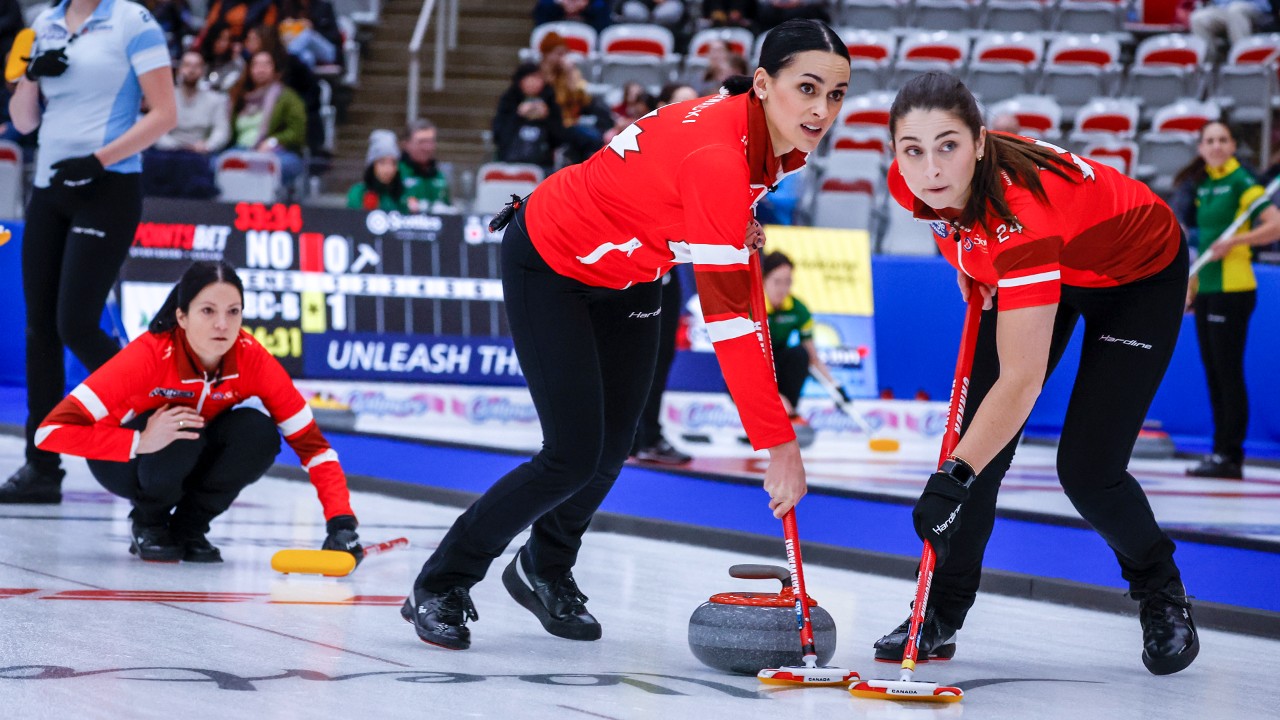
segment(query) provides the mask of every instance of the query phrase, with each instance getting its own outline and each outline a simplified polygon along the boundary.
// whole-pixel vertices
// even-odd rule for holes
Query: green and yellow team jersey
[[[774,345],[789,345],[792,334],[798,332],[800,341],[812,339],[812,335],[814,323],[812,315],[805,305],[800,301],[789,294],[778,307],[771,306],[766,297],[766,306],[768,313],[769,332],[771,341]]]
[[[1234,157],[1220,168],[1206,168],[1209,177],[1197,188],[1196,202],[1200,252],[1205,252],[1240,214],[1265,191],[1253,176]],[[1198,275],[1198,293],[1240,292],[1256,289],[1256,281],[1251,264],[1251,248],[1237,245],[1221,260],[1208,263]],[[1262,211],[1271,204],[1265,200],[1252,213],[1238,232],[1247,232]]]

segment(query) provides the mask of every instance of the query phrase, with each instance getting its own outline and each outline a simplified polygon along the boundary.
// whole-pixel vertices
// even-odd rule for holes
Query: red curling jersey
[[[918,219],[929,220],[939,249],[948,262],[977,281],[998,287],[1000,311],[1059,303],[1062,285],[1086,288],[1115,287],[1148,278],[1168,266],[1180,248],[1180,227],[1172,210],[1143,183],[1136,181],[1101,163],[1092,163],[1047,142],[1020,138],[1050,148],[1068,158],[1075,167],[1072,182],[1044,169],[1039,174],[1049,201],[1044,204],[1025,188],[1013,185],[1008,175],[1003,173],[1004,192],[1009,208],[1018,221],[1013,227],[990,212],[972,229],[954,225],[913,195],[898,171],[896,160],[889,169],[888,182],[892,196]]]
[[[280,363],[243,329],[213,378],[206,378],[179,327],[172,332],[160,334],[144,332],[72,391],[42,422],[35,435],[36,446],[43,450],[99,460],[125,462],[135,457],[141,432],[120,427],[134,417],[167,404],[192,407],[207,421],[251,397],[259,398],[306,469],[320,499],[326,520],[339,515],[353,515],[345,475],[333,450],[322,435],[307,404]]]
[[[756,202],[778,181],[805,166],[806,154],[797,150],[775,157],[760,101],[751,92],[735,96],[717,95],[665,106],[636,121],[585,162],[557,171],[535,189],[525,214],[528,234],[542,258],[558,273],[592,286],[621,289],[658,279],[678,263],[692,263],[707,328],[730,393],[736,404],[747,434],[756,450],[794,440],[794,432],[779,399],[767,334],[758,260],[744,248],[744,236]]]

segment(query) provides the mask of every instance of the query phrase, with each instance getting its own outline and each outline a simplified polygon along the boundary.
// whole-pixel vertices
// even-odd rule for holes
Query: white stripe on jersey
[[[329,449],[315,456],[302,467],[308,471],[325,462],[338,462],[338,454],[333,449]]]
[[[58,425],[52,425],[37,428],[34,438],[34,444],[38,447],[52,432],[64,426]]]
[[[108,414],[106,407],[95,393],[86,385],[82,383],[71,392],[71,396],[76,398],[92,416],[95,422],[100,420]]]
[[[728,319],[706,323],[706,330],[710,339],[714,343],[756,333],[756,322],[744,317],[736,317]]]
[[[744,247],[735,247],[719,244],[701,244],[687,243],[694,264],[699,265],[727,266],[736,265],[747,265],[751,253]]]
[[[286,438],[301,430],[313,421],[313,414],[309,405],[304,405],[302,410],[297,413],[293,416],[278,424],[280,431]]]
[[[1021,286],[1060,279],[1061,275],[1060,271],[1054,270],[1022,277],[1001,279],[997,283],[998,288],[1008,288]]]

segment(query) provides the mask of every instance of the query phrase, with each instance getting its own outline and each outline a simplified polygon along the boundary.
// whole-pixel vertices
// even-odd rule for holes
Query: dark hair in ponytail
[[[239,293],[243,303],[244,291],[243,285],[234,268],[224,261],[196,261],[186,270],[148,326],[148,331],[154,334],[161,334],[172,331],[177,325],[176,313],[179,309],[186,315],[189,311],[190,303],[204,289],[210,285],[221,282],[231,284]]]
[[[1207,166],[1203,158],[1197,153],[1190,162],[1175,174],[1173,182],[1175,187],[1180,186],[1188,181],[1192,181],[1193,186],[1197,187],[1208,178]],[[1205,133],[1210,126],[1217,125],[1225,129],[1232,141],[1238,143],[1239,134],[1233,126],[1223,121],[1213,120],[1204,124],[1198,132],[1198,143],[1203,141]]]
[[[1004,194],[1002,172],[1007,174],[1012,182],[1028,189],[1040,202],[1049,202],[1040,178],[1040,170],[1044,169],[1072,182],[1079,182],[1079,169],[1070,161],[1051,148],[1034,144],[1020,138],[988,132],[982,152],[983,160],[978,162],[971,183],[970,197],[958,220],[963,225],[974,228],[985,215],[989,205],[996,216],[1009,223],[1016,225],[1017,219],[1010,210]],[[938,110],[951,114],[964,123],[976,141],[984,124],[976,99],[964,84],[956,77],[943,72],[928,72],[912,78],[899,91],[890,109],[889,126],[892,140],[896,144],[896,125],[905,115],[915,110]]]
[[[847,46],[829,26],[819,20],[807,19],[793,19],[782,23],[767,32],[761,48],[759,64],[771,77],[775,77],[793,62],[798,54],[809,51],[832,52],[848,62],[850,58]],[[740,95],[752,88],[752,78],[748,76],[732,76],[724,81],[723,86],[729,95]]]

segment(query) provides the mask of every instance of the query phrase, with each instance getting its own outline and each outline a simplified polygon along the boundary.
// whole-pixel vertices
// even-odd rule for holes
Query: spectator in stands
[[[278,0],[214,0],[206,16],[204,24],[206,30],[197,41],[202,41],[209,31],[226,26],[230,31],[231,42],[242,42],[249,29],[263,25],[275,27],[279,19]]]
[[[328,0],[282,0],[280,8],[281,21],[278,26],[281,41],[288,52],[303,61],[313,71],[319,66],[341,65],[342,38],[333,6]]]
[[[554,92],[564,126],[564,138],[566,149],[566,161],[570,163],[580,162],[603,146],[603,132],[612,125],[612,118],[608,110],[593,98],[577,64],[576,58],[569,54],[566,41],[560,34],[553,31],[545,35],[538,46],[541,56],[540,69]]]
[[[704,15],[713,27],[740,27],[749,28],[753,26],[756,3],[752,0],[704,0],[702,7]]]
[[[685,10],[682,0],[623,0],[620,6],[620,16],[623,21],[633,23],[650,23],[660,25],[674,32],[679,30],[684,20]]]
[[[628,82],[623,88],[623,97],[620,103],[613,108],[614,124],[612,128],[604,133],[603,140],[606,144],[611,141],[614,136],[657,107],[657,100],[645,90],[644,86],[634,82]]]
[[[663,436],[660,420],[662,401],[670,371],[675,356],[677,336],[680,327],[681,309],[683,297],[679,274],[674,270],[666,274],[658,281],[662,287],[657,361],[646,402],[640,416],[635,439],[630,455],[638,460],[668,465],[683,465],[691,461],[692,457],[676,448]],[[697,94],[690,86],[670,84],[663,87],[658,99],[659,107],[696,98]]]
[[[525,63],[519,66],[513,75],[511,83],[500,99],[493,123],[493,135],[499,162],[528,163],[540,165],[548,175],[554,166],[554,153],[562,142],[564,126],[553,89],[548,85],[538,65]]]
[[[399,164],[400,148],[393,131],[379,129],[371,132],[366,157],[366,166],[362,182],[357,183],[350,188],[347,199],[347,207],[354,209],[393,211],[403,213],[424,213],[430,204],[424,193],[427,185],[417,182],[411,187],[404,181]]]
[[[203,56],[194,50],[189,50],[182,55],[177,75],[176,90],[177,126],[157,141],[154,147],[144,154],[143,181],[145,194],[152,196],[206,198],[217,196],[210,156],[224,148],[230,140],[230,118],[227,95],[203,86],[205,70]]]
[[[535,26],[550,22],[565,20],[583,22],[590,25],[599,32],[610,24],[610,0],[537,0],[532,14]]]
[[[170,55],[175,60],[179,59],[186,46],[186,38],[192,34],[194,29],[198,28],[199,19],[193,15],[186,0],[142,0],[141,4],[149,10],[165,35]]]
[[[245,61],[232,37],[232,30],[223,22],[214,27],[206,29],[202,42],[197,43],[207,68],[206,80],[213,89],[223,92],[229,92],[242,75],[245,67]]]
[[[775,251],[765,255],[762,260],[763,277],[770,338],[780,394],[793,423],[804,423],[797,410],[803,386],[810,373],[810,368],[819,373],[837,388],[847,403],[850,399],[818,354],[813,338],[814,319],[806,305],[791,293],[794,266],[788,255]],[[757,222],[755,231],[764,234]]]
[[[717,40],[710,45],[708,51],[708,66],[699,92],[703,95],[710,95],[718,92],[724,81],[731,77],[748,74],[748,62],[744,56],[731,50],[725,42]]]
[[[1004,132],[1012,134],[1021,134],[1022,128],[1019,120],[1017,116],[1011,113],[1003,113],[993,118],[990,129],[999,132]]]
[[[830,23],[830,15],[827,9],[826,0],[759,0],[757,10],[758,30],[764,32],[789,19],[814,19]]]
[[[1248,325],[1256,304],[1257,284],[1252,267],[1250,247],[1280,241],[1280,212],[1263,195],[1264,189],[1236,158],[1236,134],[1223,122],[1209,122],[1200,131],[1197,158],[1175,177],[1175,184],[1187,183],[1195,187],[1195,223],[1200,253],[1209,253],[1213,260],[1194,277],[1188,289],[1188,305],[1194,309],[1201,358],[1205,369],[1214,426],[1213,451],[1203,462],[1186,472],[1190,476],[1241,479],[1248,418],[1248,401],[1244,373],[1244,355]],[[1220,237],[1230,224],[1248,208],[1251,217],[1232,237]],[[1250,208],[1253,201],[1261,199],[1257,207]]]
[[[447,206],[452,204],[449,179],[436,159],[437,137],[438,132],[434,123],[427,119],[418,119],[408,124],[401,144],[402,150],[400,154],[399,173],[407,189],[413,193],[418,193],[430,203],[440,203]]]
[[[27,425],[26,463],[0,487],[0,503],[60,503],[63,473],[58,453],[36,448],[37,427],[65,395],[64,351],[68,349],[92,372],[114,356],[121,346],[99,326],[104,306],[135,236],[142,209],[140,153],[176,125],[176,114],[170,58],[162,31],[151,16],[130,3],[101,0],[72,0],[44,9],[32,24],[37,38],[24,75],[19,78],[9,105],[12,125],[22,134],[40,130],[34,185],[25,215],[26,225],[21,251],[25,310]],[[137,117],[144,98],[151,111]]]
[[[305,146],[307,120],[303,102],[296,92],[282,83],[275,56],[270,52],[260,51],[252,56],[247,71],[230,93],[234,146],[239,149],[273,153],[280,159],[283,183],[287,186],[303,172],[301,155]]]
[[[696,89],[689,85],[674,83],[670,83],[662,87],[659,92],[657,99],[657,104],[659,108],[668,105],[686,101],[696,99],[700,96]]]
[[[286,52],[277,28],[270,26],[257,26],[246,32],[242,53],[246,63],[256,53],[266,51],[277,59],[277,64],[283,83],[294,90],[302,100],[306,112],[307,128],[305,145],[314,156],[324,153],[325,137],[324,121],[321,114],[322,104],[320,80],[309,66],[297,55]]]
[[[1233,44],[1253,33],[1256,26],[1272,16],[1272,8],[1269,0],[1204,0],[1201,5],[1191,13],[1189,21],[1192,32],[1203,39],[1211,51],[1216,48],[1220,39],[1225,38]]]

